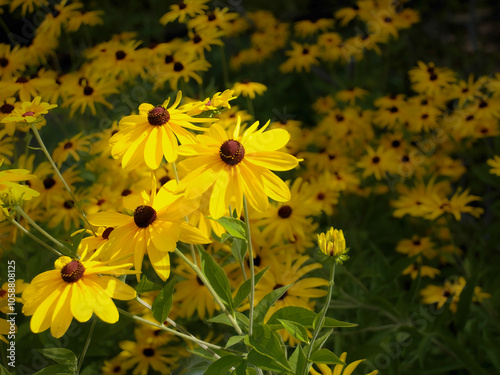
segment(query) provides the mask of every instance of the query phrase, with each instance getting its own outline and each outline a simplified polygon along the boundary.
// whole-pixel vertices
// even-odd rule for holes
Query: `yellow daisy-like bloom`
[[[135,169],[144,163],[153,170],[160,166],[163,156],[171,163],[176,161],[178,154],[178,138],[181,143],[189,142],[194,144],[195,136],[185,129],[206,131],[206,129],[191,124],[194,122],[208,122],[218,120],[209,118],[193,118],[185,113],[197,106],[192,104],[179,107],[182,95],[180,90],[172,106],[168,108],[169,99],[159,106],[144,103],[139,106],[139,114],[124,117],[120,122],[120,130],[110,139],[111,153],[114,158],[121,158],[123,169]]]
[[[59,338],[63,336],[71,324],[73,317],[80,322],[87,322],[94,312],[102,321],[112,324],[118,321],[119,317],[118,311],[111,298],[122,300],[129,300],[135,298],[136,294],[134,289],[113,276],[116,276],[134,272],[123,270],[126,265],[109,266],[104,262],[98,262],[90,258],[86,260],[78,260],[64,256],[55,261],[55,270],[48,271],[36,276],[22,294],[25,303],[22,310],[25,315],[32,316],[30,324],[31,330],[35,333],[39,333],[49,328],[52,336]]]
[[[1,287],[0,292],[0,311],[3,313],[7,313],[11,312],[8,306],[8,299],[12,292],[17,295],[22,293],[26,288],[29,284],[25,283],[23,279],[16,279],[14,283],[5,282]],[[15,297],[15,301],[20,303],[24,302],[21,297]],[[9,291],[10,288],[10,293]]]
[[[318,244],[321,251],[326,255],[334,257],[337,263],[342,263],[350,258],[346,255],[349,249],[346,246],[346,242],[342,230],[338,230],[331,227],[328,232],[317,235],[318,239]]]
[[[238,120],[231,139],[222,128],[216,124],[211,127],[207,135],[197,135],[197,143],[182,145],[179,149],[179,154],[191,157],[181,162],[178,166],[189,173],[181,180],[179,190],[185,190],[186,198],[194,198],[202,195],[205,191],[212,189],[209,206],[210,215],[216,219],[224,216],[230,204],[234,203],[238,213],[242,214],[243,196],[244,194],[250,206],[261,212],[265,211],[269,205],[268,197],[276,201],[285,202],[290,199],[290,191],[287,185],[270,170],[282,171],[289,170],[297,166],[299,160],[293,156],[279,151],[289,141],[289,133],[282,129],[275,129],[264,132],[270,122],[258,130],[259,122],[255,122],[240,136],[240,120]]]
[[[10,114],[0,120],[1,123],[12,123],[14,122],[18,124],[23,125],[35,123],[38,128],[45,124],[43,120],[43,115],[47,114],[50,109],[57,107],[57,104],[50,104],[45,102],[41,102],[41,98],[42,97],[38,96],[30,102],[23,102],[21,108],[14,108]]]
[[[14,169],[8,170],[0,171],[0,207],[4,205],[9,205],[18,203],[21,200],[29,200],[40,195],[36,190],[35,190],[26,185],[21,185],[17,182],[29,180],[36,177],[35,175],[31,175],[28,170],[22,169]],[[2,159],[0,162],[0,168],[3,162]]]
[[[176,20],[181,23],[185,23],[188,18],[203,14],[208,8],[208,6],[204,4],[209,0],[184,0],[176,4],[170,6],[170,11],[164,14],[159,20],[160,24],[165,25]]]
[[[436,67],[434,63],[426,64],[419,60],[417,68],[414,68],[409,71],[410,80],[412,83],[412,89],[419,93],[422,93],[430,95],[438,95],[443,89],[451,87],[451,84],[455,82],[455,73],[448,68]]]
[[[358,365],[365,360],[363,359],[352,362],[348,365],[335,365],[331,370],[327,365],[323,364],[316,364],[312,366],[309,370],[310,374],[317,375],[351,375],[358,366]],[[345,363],[347,355],[347,353],[345,352],[341,354],[340,359],[342,361]],[[378,375],[378,370],[375,370],[365,375]],[[316,371],[315,367],[316,365],[319,371]]]
[[[88,152],[90,148],[90,143],[89,136],[83,136],[83,132],[81,132],[70,139],[60,142],[52,154],[53,160],[57,163],[59,167],[66,161],[70,154],[73,156],[74,160],[78,162],[81,158],[77,151],[84,152]]]
[[[303,38],[313,35],[321,31],[325,32],[327,30],[332,28],[334,24],[334,20],[330,19],[323,18],[315,20],[305,20],[297,21],[294,25],[295,34]]]
[[[495,175],[500,176],[500,156],[496,155],[492,158],[487,160],[487,164],[493,168],[491,170],[490,168],[490,173]]]
[[[135,269],[140,272],[142,268],[142,261],[146,251],[156,272],[162,280],[166,281],[170,274],[170,260],[169,253],[174,251],[178,241],[194,244],[199,244],[211,242],[202,232],[185,221],[185,216],[197,209],[197,202],[189,201],[182,195],[176,195],[167,190],[168,182],[156,194],[156,182],[155,180],[150,197],[145,191],[140,195],[129,195],[123,199],[125,208],[133,212],[132,216],[114,212],[102,212],[89,216],[89,221],[94,225],[115,228],[109,235],[110,244],[106,251],[113,254],[115,259],[129,256],[133,257]]]
[[[267,90],[266,86],[260,83],[247,81],[243,81],[238,83],[235,83],[232,89],[234,90],[234,95],[238,96],[241,95],[245,97],[249,97],[250,99],[254,99],[256,95],[261,95]]]
[[[317,58],[320,53],[319,47],[316,45],[300,44],[292,41],[291,44],[293,49],[285,52],[289,57],[287,61],[280,65],[280,70],[284,73],[289,73],[295,70],[298,72],[304,71],[309,72],[312,65],[318,65],[319,63]]]

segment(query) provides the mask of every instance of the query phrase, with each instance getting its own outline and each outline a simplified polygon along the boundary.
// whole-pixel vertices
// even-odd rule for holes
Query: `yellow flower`
[[[57,163],[59,167],[64,163],[71,154],[75,161],[79,161],[80,157],[77,151],[84,152],[88,152],[90,148],[90,142],[88,136],[83,136],[81,132],[70,139],[60,142],[52,154],[53,160]]]
[[[193,122],[205,122],[216,121],[216,119],[202,118],[193,118],[185,113],[197,105],[187,105],[178,107],[183,93],[179,91],[176,99],[172,106],[168,108],[169,99],[159,106],[144,103],[139,106],[139,114],[124,117],[120,122],[120,130],[110,139],[111,151],[112,155],[115,159],[120,158],[124,169],[134,169],[145,163],[150,169],[156,169],[160,166],[163,156],[171,163],[177,160],[178,138],[181,143],[190,142],[195,142],[195,138],[187,129],[203,131],[207,129],[192,125]]]
[[[313,35],[321,31],[325,32],[327,30],[333,27],[334,23],[332,19],[321,18],[316,20],[303,20],[295,22],[294,26],[295,34],[303,38]]]
[[[304,71],[309,72],[312,65],[318,65],[319,63],[318,58],[320,51],[318,45],[300,44],[292,41],[292,50],[286,51],[286,55],[289,56],[287,61],[280,65],[280,70],[284,73],[289,73],[295,70],[298,72]]]
[[[165,25],[178,19],[178,22],[182,23],[186,22],[188,17],[192,17],[203,14],[208,8],[208,6],[204,4],[209,0],[184,0],[176,4],[170,6],[170,11],[166,13],[161,17],[159,22],[163,25]]]
[[[21,185],[17,182],[28,180],[37,177],[28,173],[30,171],[23,169],[13,169],[9,170],[0,171],[0,206],[6,205],[17,204],[21,200],[29,200],[40,195],[36,190],[35,190],[26,185]],[[0,163],[0,167],[3,163],[3,159]]]
[[[260,83],[247,81],[243,81],[238,83],[235,83],[232,89],[234,90],[234,94],[237,96],[241,95],[245,97],[249,97],[250,99],[254,99],[256,95],[261,95],[267,90],[266,86]]]
[[[336,262],[341,263],[349,259],[350,258],[346,255],[349,249],[346,246],[346,242],[342,230],[338,230],[331,227],[328,232],[317,235],[318,239],[318,244],[321,251],[326,255],[334,257]]]
[[[123,214],[116,212],[101,212],[90,216],[89,221],[94,225],[114,228],[109,235],[110,244],[105,252],[114,254],[113,259],[119,259],[123,257],[133,257],[135,269],[140,272],[142,268],[142,261],[146,251],[156,272],[162,280],[166,280],[170,274],[170,260],[169,253],[174,251],[178,241],[195,244],[210,243],[209,239],[200,231],[186,222],[185,217],[197,208],[197,202],[189,201],[182,195],[173,195],[166,187],[168,183],[156,193],[156,182],[155,180],[150,197],[145,191],[140,195],[129,195],[124,198],[124,207],[133,212],[133,216]]]
[[[14,108],[10,114],[0,120],[1,123],[9,123],[14,122],[20,125],[24,125],[28,124],[35,123],[38,128],[45,124],[43,117],[43,115],[47,114],[50,109],[57,107],[57,104],[50,104],[45,102],[41,102],[41,98],[42,97],[38,96],[30,102],[23,102],[21,108]]]
[[[240,215],[242,213],[243,195],[245,195],[250,206],[261,212],[265,211],[269,205],[268,197],[276,201],[285,202],[290,199],[290,191],[284,182],[269,170],[285,171],[291,169],[298,165],[299,160],[293,156],[279,151],[289,140],[289,133],[282,129],[275,129],[264,132],[270,122],[258,130],[259,122],[255,123],[240,136],[240,120],[238,120],[231,139],[217,123],[212,126],[207,134],[197,136],[198,143],[181,145],[179,149],[179,154],[191,157],[179,163],[179,167],[189,173],[180,182],[179,190],[185,190],[186,197],[191,199],[202,195],[205,191],[212,189],[209,207],[210,215],[216,219],[222,217],[232,203]]]
[[[351,375],[358,365],[364,361],[364,358],[353,362],[346,366],[344,365],[335,365],[333,369],[331,369],[326,365],[324,364],[312,365],[317,367],[321,372],[316,371],[314,367],[311,367],[309,372],[313,375]],[[345,364],[347,353],[345,352],[341,354],[340,358]],[[375,370],[366,375],[378,375],[378,370]]]
[[[136,294],[135,290],[113,276],[116,276],[134,272],[123,270],[127,265],[110,266],[103,262],[94,261],[92,257],[87,260],[78,260],[63,256],[55,262],[55,270],[50,270],[36,276],[22,294],[25,303],[22,310],[25,315],[32,316],[30,324],[31,329],[35,334],[44,331],[50,327],[51,335],[57,338],[64,336],[71,323],[74,316],[79,322],[87,322],[94,312],[102,321],[112,324],[118,321],[119,317],[118,311],[111,298],[122,300],[129,300],[135,298]]]
[[[5,282],[1,287],[0,292],[0,312],[7,313],[11,311],[8,307],[8,300],[9,296],[12,292],[17,295],[22,293],[26,288],[29,284],[25,283],[23,279],[16,279],[14,283]],[[15,302],[24,303],[23,299],[19,297],[15,297]]]
[[[496,155],[492,158],[487,160],[487,164],[493,168],[491,170],[490,168],[490,173],[495,175],[500,176],[500,156]]]

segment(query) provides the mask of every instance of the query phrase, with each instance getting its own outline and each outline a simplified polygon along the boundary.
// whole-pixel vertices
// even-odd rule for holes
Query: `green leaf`
[[[290,366],[294,369],[294,374],[303,374],[306,366],[307,365],[307,361],[305,353],[301,345],[299,344],[296,348],[293,354],[290,356],[289,361]]]
[[[235,369],[231,374],[232,375],[246,375],[247,365],[247,361],[245,360],[243,360]]]
[[[234,300],[234,307],[235,309],[239,307],[247,297],[250,293],[251,289],[251,279],[247,279],[239,288]],[[269,266],[254,276],[255,286],[259,282],[261,278],[267,270],[268,270],[270,266]]]
[[[271,306],[294,284],[290,284],[285,286],[284,286],[272,291],[263,298],[257,305],[254,310],[254,324],[256,325],[262,323],[266,314]]]
[[[295,322],[307,328],[313,328],[313,323],[318,315],[314,312],[303,307],[287,306],[276,311],[266,323],[274,330],[285,328],[278,320],[283,319]],[[355,327],[357,324],[346,322],[336,320],[336,319],[325,317],[323,328],[350,327]]]
[[[313,344],[312,351],[313,352],[315,352],[322,348],[322,347],[326,341],[330,336],[333,332],[333,329],[331,329],[324,335],[316,339]],[[307,352],[309,349],[309,345],[306,345],[303,350]]]
[[[233,301],[231,293],[231,288],[227,276],[223,270],[215,261],[212,256],[200,247],[197,247],[200,255],[202,272],[208,280],[214,290],[226,306],[232,313],[233,309]]]
[[[61,365],[63,365],[75,369],[77,368],[77,358],[75,354],[71,350],[63,348],[51,348],[49,349],[37,349],[37,351]]]
[[[229,338],[225,347],[225,348],[229,348],[229,347],[234,345],[244,340],[245,336],[237,335]]]
[[[276,362],[273,358],[263,355],[254,349],[253,349],[248,353],[247,359],[251,364],[264,370],[271,371],[275,371],[281,373],[285,372],[287,373],[292,372],[290,368],[282,366],[280,363]]]
[[[227,233],[223,233],[221,236],[220,241],[222,245],[228,238],[232,237],[231,235]]]
[[[327,349],[323,348],[313,352],[309,359],[309,361],[314,363],[321,364],[334,364],[345,365],[345,363],[338,358],[334,353]]]
[[[172,304],[173,295],[175,282],[175,275],[161,291],[155,298],[152,305],[152,310],[153,316],[158,322],[163,323],[167,318],[169,314]]]
[[[253,337],[246,337],[244,342],[261,354],[271,359],[282,368],[286,368],[288,372],[291,371],[290,367],[286,358],[285,350],[282,344],[281,338],[277,333],[272,331],[267,325],[254,326]]]
[[[230,355],[222,357],[210,365],[207,369],[204,374],[207,375],[221,375],[227,373],[231,368],[236,366],[243,362],[244,362],[243,358],[233,355]]]
[[[58,365],[52,365],[45,368],[35,373],[34,375],[75,375],[75,371],[74,370],[70,370],[67,365],[56,364]]]
[[[12,375],[4,366],[0,364],[0,375]]]
[[[230,321],[228,317],[224,314],[220,314],[210,319],[208,319],[208,322],[218,323],[227,325],[232,327],[233,326]],[[239,324],[240,328],[244,329],[248,329],[249,325],[249,321],[247,317],[243,314],[237,311],[235,313],[237,323]]]
[[[279,319],[280,322],[289,334],[300,341],[307,343],[309,343],[308,332],[306,328],[300,324],[298,323],[292,322],[294,321]]]
[[[244,222],[238,219],[234,218],[226,217],[225,216],[216,220],[228,233],[234,237],[239,238],[245,240],[247,239],[246,232],[246,226]]]
[[[86,230],[83,230],[79,233],[74,237],[73,236],[73,241],[70,247],[73,254],[77,254],[78,248],[80,244],[86,233]]]
[[[460,294],[460,298],[457,307],[457,311],[455,315],[455,327],[464,327],[467,319],[474,294],[475,288],[477,281],[478,277],[478,273],[474,273],[471,279],[467,280],[467,282],[465,286]]]
[[[144,274],[136,288],[136,292],[139,294],[153,291],[157,291],[163,289],[158,285],[154,283],[147,279],[147,278]]]
[[[246,240],[243,240],[238,238],[234,238],[233,241],[231,249],[232,254],[236,260],[241,261],[239,260],[244,260],[247,250],[247,244]]]

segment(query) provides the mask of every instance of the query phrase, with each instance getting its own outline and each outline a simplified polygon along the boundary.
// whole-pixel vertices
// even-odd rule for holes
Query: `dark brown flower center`
[[[63,205],[65,209],[69,209],[68,210],[73,208],[75,204],[73,200],[66,200]]]
[[[2,113],[9,114],[13,111],[15,107],[13,105],[5,103],[0,108],[0,112]]]
[[[129,189],[124,189],[121,194],[121,196],[127,196],[131,194],[133,192]]]
[[[391,113],[395,113],[398,112],[398,108],[395,106],[392,107],[388,109]]]
[[[173,56],[171,55],[167,55],[164,60],[166,64],[169,64],[173,62],[174,60]]]
[[[120,50],[115,53],[115,56],[117,60],[122,60],[126,57],[126,53],[124,51]]]
[[[64,149],[67,149],[72,148],[73,144],[72,142],[66,142],[64,145]]]
[[[16,83],[24,83],[28,82],[28,79],[25,77],[19,77],[16,81]]]
[[[72,261],[68,263],[62,268],[61,272],[61,276],[64,281],[68,283],[72,283],[77,281],[82,278],[84,274],[85,268],[78,260],[72,260]]]
[[[182,10],[186,8],[187,7],[185,3],[182,1],[180,1],[178,5],[179,6],[179,10]]]
[[[87,85],[88,86],[85,86],[83,91],[84,93],[84,95],[88,96],[92,95],[92,94],[94,91],[95,90],[91,87]]]
[[[3,289],[0,289],[0,298],[3,298],[7,293],[7,291]]]
[[[51,177],[48,177],[43,180],[43,184],[45,188],[45,189],[49,189],[53,187],[55,185],[56,181]]]
[[[380,162],[380,158],[377,156],[376,156],[372,158],[372,163],[374,164],[378,164]]]
[[[25,112],[22,116],[22,117],[33,116],[34,116],[35,113],[32,111],[29,111]]]
[[[145,348],[143,351],[143,355],[147,357],[151,357],[154,356],[155,352],[156,351],[152,348]]]
[[[284,219],[285,219],[291,216],[292,212],[293,211],[291,207],[287,205],[285,205],[281,207],[280,208],[278,211],[278,216]]]
[[[177,72],[179,72],[183,70],[184,68],[183,64],[179,62],[175,62],[173,70]]]
[[[202,39],[201,38],[199,35],[195,35],[193,39],[193,41],[196,45],[197,44],[200,42],[201,42]]]
[[[102,236],[102,238],[107,240],[108,239],[110,234],[114,229],[114,227],[108,227],[103,231]]]
[[[166,109],[161,106],[157,106],[148,112],[148,121],[151,125],[156,126],[164,125],[165,124],[169,121],[170,117],[169,113]]]
[[[144,205],[141,205],[136,208],[134,212],[134,221],[137,226],[141,228],[145,228],[149,226],[149,225],[153,223],[157,216],[156,212],[152,207]]]
[[[239,142],[235,140],[228,140],[221,145],[219,152],[220,158],[227,164],[232,166],[236,165],[241,162],[244,158],[245,154],[245,149],[243,145]]]
[[[0,66],[2,67],[6,67],[8,65],[9,61],[7,58],[3,57],[1,57],[0,60]]]

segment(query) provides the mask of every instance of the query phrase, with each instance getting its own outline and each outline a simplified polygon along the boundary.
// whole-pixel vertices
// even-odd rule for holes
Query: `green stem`
[[[26,229],[14,219],[8,216],[7,215],[7,219],[25,234],[31,238],[42,246],[49,250],[59,257],[63,255],[62,253],[48,245],[41,240],[37,237],[35,236]]]
[[[15,206],[15,210],[31,225],[46,237],[53,242],[59,247],[62,248],[67,249],[67,247],[62,243],[56,239],[39,226],[36,222],[32,220],[26,212],[19,206]]]
[[[318,337],[321,330],[323,326],[326,314],[330,304],[333,290],[334,283],[335,269],[336,263],[333,258],[331,261],[329,286],[329,287],[325,304],[321,312],[320,318],[318,322],[317,326],[314,332],[311,342],[309,343],[309,347],[308,352],[306,356],[306,364],[309,359],[312,353],[314,343]],[[309,363],[305,368],[304,375],[308,373],[310,367]]]
[[[96,323],[97,319],[95,315],[94,317],[89,332],[86,342],[79,360],[78,365],[76,372],[77,375],[78,375],[83,364],[84,359],[90,343]]]
[[[238,334],[243,336],[243,333],[237,322],[227,309],[203,273],[196,264],[195,264],[188,258],[178,249],[176,247],[175,253],[180,257],[192,268],[203,283],[207,288],[214,298],[220,307],[223,312],[228,318]]]
[[[247,244],[249,260],[250,274],[251,285],[249,299],[250,310],[249,311],[249,336],[252,336],[253,328],[254,303],[255,285],[255,277],[253,257],[253,253],[251,237],[250,226],[250,221],[247,204],[246,196],[244,194],[243,198],[244,214],[246,226],[247,236]]]
[[[35,125],[31,123],[31,128],[33,131],[36,138],[48,160],[54,170],[56,174],[60,179],[74,202],[75,206],[81,215],[85,222],[92,232],[95,237],[98,237],[94,230],[92,226],[89,222],[84,212],[81,208],[79,203],[57,167],[46,147]]]
[[[174,335],[178,336],[190,341],[194,342],[199,345],[203,348],[207,350],[210,348],[219,350],[223,350],[224,348],[204,341],[196,338],[197,337],[192,336],[176,331],[165,326],[151,321],[135,315],[128,312],[119,308],[117,309],[121,314],[129,317],[133,319],[147,324],[170,333]],[[216,353],[212,353],[218,358],[216,359],[220,358]]]
[[[195,251],[194,246],[193,244],[190,244],[191,253],[193,260],[194,263],[197,267],[197,259]],[[175,162],[173,162],[172,165],[174,172],[174,173],[176,180],[178,186],[179,184],[179,180],[177,168]],[[188,224],[189,222],[188,216],[185,216],[185,220]]]

